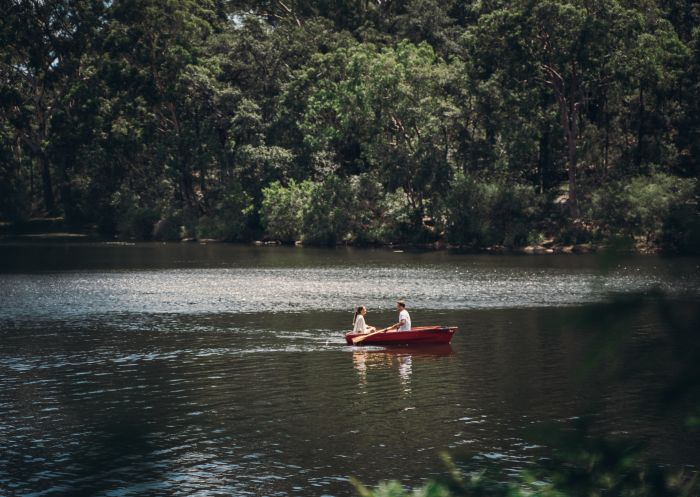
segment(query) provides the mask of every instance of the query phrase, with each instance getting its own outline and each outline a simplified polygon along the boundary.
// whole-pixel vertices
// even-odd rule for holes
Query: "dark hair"
[[[354,326],[357,316],[361,313],[364,308],[364,306],[358,306],[354,314],[353,321],[353,326]]]
[[[396,302],[397,304],[403,308],[407,307],[406,306],[405,302],[402,300],[400,300]]]

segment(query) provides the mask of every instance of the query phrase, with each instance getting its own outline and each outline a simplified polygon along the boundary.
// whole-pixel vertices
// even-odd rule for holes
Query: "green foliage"
[[[418,212],[426,213],[430,202],[444,194],[451,174],[449,132],[448,128],[457,113],[454,103],[445,90],[456,77],[453,67],[438,58],[428,44],[415,45],[401,41],[396,47],[381,49],[371,44],[356,44],[341,48],[332,53],[315,56],[311,65],[298,75],[295,91],[305,91],[307,95],[301,130],[310,149],[317,151],[331,150],[344,171],[351,173],[376,170],[391,192],[400,187]]]
[[[182,232],[179,218],[174,216],[168,216],[158,220],[155,224],[153,230],[153,239],[161,241],[179,241],[182,237],[183,233]]]
[[[201,216],[198,221],[196,231],[197,238],[210,238],[225,241],[241,241],[247,238],[248,221],[252,213],[251,200],[249,196],[239,188],[229,190],[218,195],[213,206],[211,214]]]
[[[2,128],[0,128],[0,217],[12,222],[21,222],[25,220],[29,217],[28,192],[22,175],[18,174],[19,165],[13,161],[11,151],[7,146],[5,141],[9,133],[3,134]]]
[[[663,231],[661,235],[661,246],[669,252],[673,253],[690,254],[700,254],[700,213],[695,202],[687,202],[683,204],[671,206],[668,215],[664,221]]]
[[[296,182],[291,179],[285,188],[278,180],[262,189],[263,199],[261,209],[261,218],[267,236],[274,240],[278,240],[284,243],[292,243],[302,239],[304,216],[309,204],[315,188],[314,184],[310,181]]]
[[[639,444],[622,441],[612,441],[592,436],[585,420],[570,429],[540,427],[537,442],[545,444],[553,449],[548,455],[516,478],[504,481],[495,468],[472,470],[458,469],[448,456],[444,457],[451,474],[440,481],[432,481],[412,491],[407,491],[397,482],[383,482],[375,489],[369,490],[358,482],[354,482],[358,495],[364,497],[377,497],[389,495],[393,497],[425,496],[456,497],[478,496],[491,497],[521,497],[528,496],[551,497],[575,496],[676,497],[693,497],[700,489],[694,478],[681,472],[644,463]],[[462,467],[471,465],[466,460]]]
[[[127,239],[148,240],[152,239],[155,225],[159,218],[159,214],[153,208],[145,207],[141,207],[133,204],[125,207],[120,207],[119,212],[119,217],[117,221],[117,231],[120,238]]]
[[[286,243],[301,241],[306,244],[331,246],[341,243],[352,243],[363,244],[384,241],[382,229],[378,227],[383,221],[377,217],[377,211],[384,212],[376,207],[381,197],[376,185],[366,176],[354,176],[346,179],[331,174],[322,182],[305,181],[300,183],[290,180],[286,187],[275,181],[263,189],[262,220],[268,237]]]
[[[492,245],[519,246],[526,244],[537,212],[537,200],[532,188],[509,181],[484,181],[468,176],[460,175],[455,178],[447,200],[448,212],[447,238],[452,243],[468,246],[479,247]]]
[[[371,226],[370,231],[372,238],[384,243],[426,243],[435,241],[431,234],[422,223],[422,216],[420,211],[415,207],[401,188],[394,192],[385,194],[378,204],[378,209],[381,213],[381,217]]]
[[[636,177],[647,176],[665,192],[667,178],[652,174],[658,163],[670,178],[695,177],[700,149],[699,103],[700,43],[696,12],[681,2],[630,2],[565,0],[466,3],[413,0],[398,2],[275,2],[168,0],[58,0],[50,2],[10,2],[0,18],[0,218],[13,221],[33,216],[63,215],[68,224],[98,225],[103,234],[148,232],[129,228],[139,218],[128,204],[110,202],[117,192],[140,200],[161,215],[158,238],[195,235],[242,241],[254,239],[267,228],[269,237],[313,243],[424,243],[444,239],[475,247],[493,244],[518,245],[537,238],[530,227],[536,218],[538,233],[561,233],[561,242],[591,238],[590,226],[602,223],[601,239],[620,233],[640,237],[669,250],[692,252],[697,244],[697,205],[684,199],[661,205],[664,218],[643,213],[643,201],[605,201],[605,190],[594,187],[615,178],[616,192],[628,187],[646,196]],[[263,190],[276,181],[285,186],[291,181],[314,183],[315,196],[304,202],[304,214],[287,228],[274,221],[272,203],[263,208]],[[530,190],[549,198],[566,180],[571,210],[565,216],[538,209]],[[464,214],[473,207],[469,198],[486,200],[481,225]],[[465,185],[460,176],[486,178],[481,186]],[[520,186],[509,189],[493,178],[512,178]]]
[[[353,230],[352,224],[354,213],[353,191],[347,181],[332,174],[324,181],[315,185],[308,199],[308,204],[304,210],[302,230],[303,234],[302,239],[305,244],[314,245],[324,245],[331,246],[341,242],[346,242],[351,239]]]
[[[648,176],[640,176],[629,179],[613,181],[593,192],[592,199],[592,217],[600,223],[611,234],[622,234],[630,236],[643,237],[646,243],[659,242],[666,232],[666,237],[676,222],[685,227],[692,225],[696,208],[694,194],[696,184],[695,180],[678,178],[664,173],[655,173]],[[674,243],[684,244],[681,240]],[[667,238],[669,244],[674,242]]]
[[[591,242],[595,235],[589,230],[579,224],[567,223],[561,226],[561,228],[557,234],[557,240],[561,243],[565,245],[585,244]],[[622,248],[621,244],[632,249],[632,240],[624,238],[610,238],[621,248]]]

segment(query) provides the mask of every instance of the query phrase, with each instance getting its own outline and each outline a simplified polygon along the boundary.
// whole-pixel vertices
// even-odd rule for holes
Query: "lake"
[[[655,287],[693,307],[700,289],[699,259],[636,257],[610,260],[592,255],[534,256],[492,256],[363,249],[324,249],[213,244],[44,243],[6,242],[0,246],[0,495],[23,496],[84,495],[193,495],[352,496],[348,475],[370,484],[393,478],[412,486],[445,472],[439,454],[444,450],[515,473],[537,458],[541,448],[528,437],[528,429],[543,422],[561,423],[590,412],[604,433],[647,440],[649,456],[666,464],[687,465],[700,460],[698,445],[682,428],[681,421],[654,408],[662,380],[650,376],[619,377],[608,362],[589,368],[588,335],[576,317],[581,308],[610,300],[615,295],[651,292]],[[367,324],[382,327],[396,321],[395,300],[405,298],[414,326],[438,324],[460,327],[449,347],[414,348],[346,347],[342,334],[351,328],[353,306],[367,305]],[[642,342],[665,326],[654,312],[643,309],[629,321],[630,333]]]

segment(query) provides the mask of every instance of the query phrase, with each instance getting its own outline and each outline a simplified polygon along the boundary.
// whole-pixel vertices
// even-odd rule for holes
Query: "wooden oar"
[[[392,328],[396,326],[396,324],[390,326],[380,330],[367,334],[356,337],[352,339],[353,344],[357,344],[360,343],[369,337],[380,333],[383,333]]]

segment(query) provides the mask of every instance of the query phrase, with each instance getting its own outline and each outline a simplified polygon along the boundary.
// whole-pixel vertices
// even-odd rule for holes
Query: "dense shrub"
[[[394,242],[401,239],[403,232],[409,232],[412,225],[407,214],[407,205],[403,191],[387,195],[379,182],[369,174],[345,177],[330,174],[321,182],[306,181],[299,183],[292,181],[286,187],[275,181],[263,190],[261,217],[268,238],[288,243],[298,241],[311,245],[334,245],[340,243],[350,243],[359,245]]]
[[[18,223],[25,221],[31,216],[31,206],[30,183],[27,178],[20,174],[22,162],[14,158],[11,140],[7,139],[12,133],[5,120],[0,120],[0,221],[7,221]],[[5,96],[5,85],[3,85],[0,94]]]
[[[263,190],[262,218],[268,237],[285,242],[301,240],[309,245],[333,245],[339,243],[367,244],[372,243],[430,243],[440,238],[443,221],[435,222],[436,217],[445,217],[436,205],[434,218],[424,218],[422,209],[411,204],[405,192],[400,189],[387,193],[368,174],[346,178],[330,175],[322,182],[291,182],[286,187],[275,181]],[[450,242],[477,247],[499,244],[514,246],[526,244],[532,229],[532,220],[538,208],[537,199],[531,188],[514,183],[500,182],[480,182],[460,175],[455,181],[452,190],[445,203],[447,212],[447,235]]]
[[[315,184],[309,181],[297,182],[291,179],[286,187],[278,181],[273,182],[261,190],[263,197],[260,213],[263,226],[268,237],[285,243],[291,243],[302,239],[304,216],[315,188]]]
[[[302,228],[304,243],[312,245],[334,245],[340,242],[352,240],[354,228],[355,199],[352,185],[345,179],[331,174],[323,182],[315,184],[308,199],[308,205],[304,212]]]
[[[421,210],[410,203],[406,194],[401,188],[396,191],[386,193],[377,204],[379,214],[372,225],[371,234],[372,238],[381,243],[410,243],[421,244],[433,242],[437,239],[436,231],[425,224]]]
[[[362,245],[384,243],[388,240],[381,236],[383,227],[386,221],[386,212],[384,208],[384,201],[387,195],[383,186],[377,178],[369,173],[353,176],[348,179],[352,196],[350,218],[348,222],[347,230],[351,235],[352,244]]]
[[[153,237],[155,240],[166,241],[176,241],[181,239],[182,237],[181,227],[179,218],[174,216],[167,216],[165,217],[161,217],[155,224],[153,231]]]
[[[246,231],[249,218],[253,210],[251,198],[240,189],[236,188],[219,195],[209,213],[199,218],[196,229],[196,238],[210,238],[225,241],[238,241],[245,240],[247,235]]]
[[[612,182],[594,191],[591,200],[591,214],[593,219],[600,224],[604,232],[609,235],[620,235],[644,238],[647,243],[658,243],[662,241],[665,226],[669,228],[680,223],[692,225],[695,213],[694,198],[695,180],[681,178],[662,173],[655,173],[648,176],[640,176]],[[675,240],[668,236],[666,238],[669,244],[687,243],[679,239]]]
[[[29,219],[30,215],[29,203],[29,197],[26,193],[26,189],[21,180],[13,178],[7,175],[9,181],[5,181],[5,175],[2,166],[0,166],[0,220],[5,220],[16,223],[20,223]]]
[[[160,216],[156,210],[152,208],[135,205],[131,205],[124,210],[119,210],[119,216],[117,222],[117,232],[120,238],[143,240],[148,240],[152,239],[154,227]]]
[[[341,242],[351,242],[361,230],[358,222],[361,217],[359,213],[358,186],[356,180],[330,175],[322,182],[314,182],[306,181],[299,184],[291,180],[286,188],[278,182],[273,183],[263,190],[262,218],[268,236],[286,243],[301,240],[308,245],[334,245]]]
[[[537,199],[532,188],[512,182],[504,181],[483,181],[463,175],[458,175],[453,181],[452,187],[447,199],[447,238],[449,242],[472,247],[482,247],[498,244],[509,246],[519,246],[527,243],[534,216],[538,208]]]
[[[668,251],[684,254],[696,254],[700,253],[700,214],[695,203],[688,203],[681,205],[676,205],[671,208],[665,221],[661,236],[660,243],[663,248]]]

